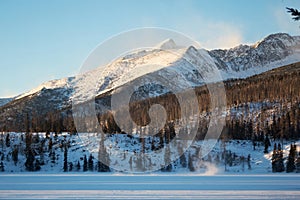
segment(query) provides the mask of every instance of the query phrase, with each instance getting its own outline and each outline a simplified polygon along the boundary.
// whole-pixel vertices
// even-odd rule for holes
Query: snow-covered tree
[[[104,133],[101,133],[101,138],[99,146],[98,157],[98,161],[97,166],[98,164],[98,170],[96,171],[101,172],[109,172],[110,170],[109,165],[110,161],[109,156],[107,152],[105,147],[104,142],[105,136],[104,138]]]
[[[18,160],[18,149],[16,146],[12,152],[12,161],[13,159],[15,166],[17,164]]]
[[[283,156],[283,152],[281,148],[281,146],[282,145],[278,144],[278,148],[275,142],[274,146],[272,158],[272,172],[283,172],[284,170]]]
[[[295,168],[295,163],[296,149],[296,145],[291,144],[290,147],[290,149],[287,163],[286,167],[286,171],[287,173],[292,172],[294,171],[296,167]]]

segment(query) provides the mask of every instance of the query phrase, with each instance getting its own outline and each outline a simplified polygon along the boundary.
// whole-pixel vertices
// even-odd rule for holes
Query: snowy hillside
[[[172,167],[170,172],[179,173],[199,173],[209,175],[218,174],[239,173],[264,174],[272,172],[272,147],[274,143],[272,140],[268,153],[264,153],[264,147],[263,143],[258,143],[254,151],[252,141],[242,140],[230,140],[226,142],[218,141],[212,151],[202,159],[200,158],[202,141],[197,141],[193,143],[187,152],[179,159],[172,163]],[[91,152],[98,152],[98,147],[90,152],[85,148],[85,145],[79,137],[75,135],[71,136],[67,133],[55,137],[53,133],[49,138],[45,138],[45,133],[40,133],[34,136],[34,143],[32,146],[36,155],[35,166],[40,168],[36,171],[56,173],[64,171],[64,166],[65,152],[64,145],[68,144],[67,156],[68,172],[84,172],[84,156],[88,160]],[[121,166],[128,169],[133,168],[133,171],[139,171],[135,168],[137,164],[130,153],[140,151],[141,147],[137,139],[133,139],[123,134],[114,134],[107,137],[105,141],[112,166]],[[1,167],[6,173],[25,172],[25,153],[26,147],[24,141],[25,133],[9,133],[9,143],[2,140],[0,149]],[[97,172],[98,163],[96,158],[92,157],[92,164],[88,161],[86,172]],[[290,148],[290,142],[284,140],[283,157],[286,163]],[[122,157],[115,157],[114,153],[121,150],[125,152]],[[146,142],[146,148],[151,148],[151,141]],[[300,141],[295,143],[298,147],[297,151],[300,152]],[[17,159],[14,158],[15,149],[18,149],[17,155]],[[1,136],[6,141],[7,134]],[[157,171],[153,173],[158,173],[161,171]],[[277,144],[280,141],[275,141]],[[112,169],[113,172],[117,172]]]

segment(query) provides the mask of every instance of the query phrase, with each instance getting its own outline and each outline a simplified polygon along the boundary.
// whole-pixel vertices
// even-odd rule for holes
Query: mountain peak
[[[177,47],[177,46],[173,39],[169,39],[171,38],[167,39],[162,42],[158,45],[157,45],[159,49],[165,50],[178,48]]]
[[[252,46],[256,48],[262,45],[273,43],[273,44],[278,43],[276,44],[280,43],[282,47],[283,45],[287,46],[291,46],[295,44],[294,38],[288,34],[286,33],[274,33],[276,34],[271,34],[266,37]]]

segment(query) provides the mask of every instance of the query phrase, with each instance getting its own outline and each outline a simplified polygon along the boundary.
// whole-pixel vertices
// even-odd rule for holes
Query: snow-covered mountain
[[[157,46],[157,49],[140,51],[123,57],[106,66],[104,71],[95,69],[76,78],[66,78],[58,80],[53,80],[43,84],[32,90],[17,97],[19,99],[40,92],[45,89],[52,90],[61,88],[62,89],[76,91],[77,95],[84,95],[88,99],[89,95],[93,95],[89,89],[83,88],[85,84],[97,77],[98,88],[97,95],[101,94],[119,87],[130,81],[132,81],[147,74],[151,74],[163,77],[177,83],[177,88],[182,89],[191,86],[197,86],[203,84],[203,75],[212,70],[214,63],[220,71],[222,80],[248,77],[257,74],[285,65],[300,61],[300,36],[293,36],[283,33],[279,33],[270,35],[262,40],[252,45],[242,45],[229,49],[221,50],[221,49],[209,51],[202,49],[197,49],[194,47],[182,48],[178,47],[173,39],[168,39]],[[62,91],[63,95],[70,95],[73,93]],[[162,93],[167,91],[161,91]]]
[[[270,35],[262,40],[252,45],[241,45],[231,49],[206,51],[205,49],[197,49],[192,46],[185,48],[177,46],[175,41],[168,39],[157,45],[157,47],[150,50],[143,50],[135,52],[117,59],[113,62],[103,68],[98,68],[75,77],[71,77],[47,82],[28,92],[20,95],[10,102],[6,101],[5,105],[0,103],[0,117],[7,116],[8,112],[13,113],[8,115],[15,115],[25,110],[41,107],[37,113],[46,113],[50,111],[63,109],[71,106],[73,99],[89,99],[95,96],[103,95],[107,92],[112,92],[117,88],[121,88],[129,82],[142,80],[144,85],[142,93],[146,93],[150,96],[156,96],[169,92],[168,88],[175,88],[179,91],[187,88],[199,86],[208,81],[206,76],[213,74],[217,68],[221,75],[209,79],[209,81],[216,81],[248,77],[265,72],[269,70],[300,61],[300,36],[293,36],[283,33],[279,33]],[[151,77],[160,77],[165,80],[166,87],[162,87],[154,83]],[[96,91],[86,86],[97,83]],[[139,98],[146,98],[145,94],[140,94]]]
[[[299,61],[300,57],[300,36],[295,36],[293,37],[287,34],[283,33],[279,33],[270,35],[258,42],[253,45],[240,45],[231,49],[223,50],[214,50],[210,51],[210,54],[215,60],[220,69],[227,72],[227,74],[225,73],[230,78],[243,78],[264,72],[284,65],[293,63]]]

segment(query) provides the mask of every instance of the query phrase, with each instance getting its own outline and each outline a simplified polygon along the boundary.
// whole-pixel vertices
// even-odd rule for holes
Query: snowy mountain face
[[[287,34],[281,33],[270,35],[261,41],[253,45],[241,45],[231,49],[225,50],[214,50],[210,51],[210,55],[216,59],[222,66],[227,66],[227,70],[235,71],[237,72],[242,71],[246,71],[252,68],[262,68],[265,66],[278,61],[281,61],[290,57],[290,59],[299,59],[300,56],[296,55],[293,58],[292,55],[299,53],[300,47],[300,42],[299,37],[293,37]]]
[[[14,98],[16,99],[20,99],[27,96],[37,93],[41,93],[42,91],[52,89],[56,89],[63,88],[67,90],[71,85],[71,83],[74,79],[74,77],[68,77],[70,78],[65,78],[56,80],[52,80],[44,83],[40,85],[36,88],[35,88],[28,92],[22,94]]]
[[[169,88],[174,88],[174,83],[179,91],[184,89],[203,85],[205,75],[210,73],[214,70],[212,66],[217,66],[222,77],[212,81],[217,81],[240,78],[244,78],[270,70],[279,67],[300,61],[300,36],[293,37],[287,34],[281,33],[269,35],[269,36],[253,45],[241,45],[231,49],[207,51],[203,49],[197,49],[193,46],[186,48],[178,47],[173,39],[168,39],[160,44],[155,48],[151,50],[144,50],[127,55],[116,60],[108,65],[104,69],[96,69],[85,73],[75,78],[73,77],[50,81],[41,85],[29,92],[16,97],[14,101],[5,105],[4,107],[19,105],[23,98],[30,103],[30,99],[37,98],[41,101],[39,104],[50,105],[55,107],[53,109],[49,106],[47,110],[56,109],[60,110],[70,106],[74,96],[84,99],[91,99],[92,96],[98,96],[121,87],[129,82],[142,80],[144,86],[136,89],[142,90],[140,94],[135,96],[138,98],[146,98],[145,93],[149,96],[157,96],[169,92]],[[165,80],[170,80],[165,87],[155,84],[149,77],[161,77]],[[86,86],[91,80],[97,82],[97,89],[96,93]]]
[[[75,85],[75,95],[80,99],[89,99],[96,95],[100,95],[108,91],[111,91],[131,81],[143,79],[144,87],[144,93],[148,93],[152,96],[156,96],[168,92],[171,85],[167,85],[165,89],[160,86],[154,87],[153,80],[145,78],[146,74],[155,77],[163,77],[167,80],[172,80],[169,84],[176,84],[176,88],[180,90],[204,84],[203,75],[213,71],[212,66],[216,65],[220,71],[223,80],[239,78],[244,78],[267,71],[271,69],[296,62],[300,60],[300,56],[298,56],[300,45],[299,37],[293,37],[282,33],[271,35],[259,42],[253,45],[243,45],[227,50],[216,50],[208,51],[201,49],[197,49],[193,47],[185,48],[179,48],[172,39],[168,39],[157,46],[157,49],[139,51],[118,59],[105,68],[104,71],[96,69],[81,76],[69,84],[70,86]],[[98,86],[96,94],[89,88],[85,88],[86,84],[95,79],[96,77]],[[141,94],[141,98],[146,97]]]

